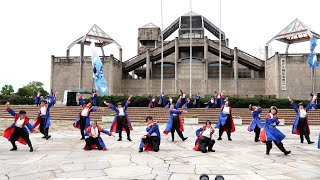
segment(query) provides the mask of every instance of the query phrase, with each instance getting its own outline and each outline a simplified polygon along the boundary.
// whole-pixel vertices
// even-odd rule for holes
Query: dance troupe
[[[118,133],[119,137],[118,141],[122,141],[122,132],[125,131],[127,136],[127,140],[132,141],[129,133],[133,130],[127,110],[131,100],[131,95],[124,105],[120,102],[115,106],[105,101],[104,104],[115,112],[115,116],[109,131],[99,125],[94,121],[90,123],[90,113],[104,110],[98,107],[94,107],[97,103],[97,95],[94,91],[90,102],[86,104],[81,96],[79,99],[82,108],[73,125],[76,128],[80,129],[81,140],[85,140],[84,150],[98,149],[99,150],[107,150],[106,145],[101,137],[101,133],[114,137],[114,133]],[[10,106],[8,101],[5,106],[7,110],[14,118],[14,122],[4,132],[4,136],[11,142],[13,147],[10,151],[14,151],[18,149],[15,143],[17,141],[24,145],[28,144],[31,153],[33,150],[32,144],[29,138],[28,130],[33,133],[37,127],[43,135],[43,138],[47,140],[52,137],[49,135],[50,119],[50,109],[55,103],[55,96],[53,92],[48,96],[48,101],[40,99],[39,109],[35,124],[29,122],[30,118],[26,116],[26,112],[22,110],[17,113]],[[228,140],[232,142],[231,133],[235,132],[235,127],[232,114],[233,110],[227,97],[225,98],[223,93],[216,93],[212,99],[205,103],[209,107],[221,108],[220,114],[216,125],[213,127],[212,122],[207,120],[204,126],[196,130],[196,141],[193,149],[203,153],[216,151],[212,149],[216,141],[213,138],[214,128],[219,129],[219,136],[217,140],[222,140],[222,134],[226,131]],[[266,144],[266,154],[269,155],[272,148],[272,142],[287,156],[291,151],[286,150],[282,142],[285,136],[277,127],[280,122],[278,118],[278,110],[276,106],[271,106],[268,113],[265,118],[265,124],[261,120],[260,115],[263,109],[256,104],[250,104],[249,106],[253,119],[248,127],[249,132],[254,131],[255,135],[254,142],[260,141]],[[158,102],[153,95],[150,99],[149,107],[152,108],[159,105],[163,106],[169,109],[169,118],[165,130],[162,132],[166,135],[171,133],[172,141],[176,140],[174,139],[175,131],[183,142],[189,138],[183,135],[184,129],[184,125],[180,114],[187,112],[188,104],[190,104],[190,99],[186,98],[186,94],[181,91],[180,97],[175,104],[171,96],[166,104],[163,92]],[[296,114],[292,129],[292,133],[300,136],[300,142],[303,143],[305,138],[308,144],[315,143],[310,140],[310,130],[307,112],[316,106],[315,100],[318,98],[312,95],[310,103],[305,107],[303,103],[295,104],[289,96],[288,99]],[[142,137],[139,147],[139,152],[148,151],[159,151],[161,138],[158,123],[150,116],[146,116],[146,131]],[[192,105],[200,108],[200,96],[198,93]],[[320,150],[320,135],[318,147]]]

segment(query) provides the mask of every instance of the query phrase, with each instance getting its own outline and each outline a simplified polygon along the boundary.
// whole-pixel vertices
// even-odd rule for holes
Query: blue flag
[[[95,89],[100,91],[101,96],[104,96],[108,91],[108,86],[103,74],[103,65],[100,58],[97,54],[95,50],[95,46],[94,42],[91,43],[92,59],[93,75],[93,79],[95,83]]]
[[[310,68],[314,68],[318,67],[318,63],[317,58],[315,51],[315,47],[317,46],[317,42],[316,38],[313,38],[310,46],[310,53],[308,57],[308,61],[309,65]]]

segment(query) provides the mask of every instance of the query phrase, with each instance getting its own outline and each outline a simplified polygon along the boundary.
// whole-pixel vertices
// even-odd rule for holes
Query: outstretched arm
[[[297,105],[294,103],[292,99],[288,96],[289,97],[287,97],[290,102],[290,103],[292,107],[295,111],[297,114],[298,112]]]
[[[81,95],[79,98],[79,102],[81,105],[83,107],[85,103]]]
[[[103,130],[101,132],[110,136],[112,135],[112,133],[105,129],[101,129]]]
[[[15,116],[17,113],[13,110],[11,109],[9,105],[10,103],[11,102],[7,102],[5,105],[6,109],[9,113],[10,114],[13,116]]]
[[[28,122],[26,125],[30,132],[31,131],[33,130],[33,126]]]
[[[104,104],[108,106],[108,107],[116,112],[118,112],[117,108],[113,105],[112,104],[105,101],[104,100]]]
[[[131,97],[133,96],[129,96],[129,97],[125,105],[125,110],[126,110],[131,102]]]
[[[254,116],[256,116],[261,113],[262,113],[262,108],[260,108],[257,110],[252,112],[253,117]]]
[[[312,110],[312,108],[315,103],[315,99],[316,101],[317,96],[313,96],[313,97],[309,104],[307,105],[306,110],[307,111],[309,111],[311,108]]]

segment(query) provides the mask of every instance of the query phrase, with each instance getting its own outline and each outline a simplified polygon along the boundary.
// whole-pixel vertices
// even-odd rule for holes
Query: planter
[[[114,116],[102,116],[102,122],[113,122]]]
[[[284,126],[285,124],[285,119],[277,119],[280,121],[279,126]]]
[[[184,118],[184,124],[198,124],[198,118]]]
[[[240,117],[233,117],[234,124],[237,125],[242,125],[242,118]]]

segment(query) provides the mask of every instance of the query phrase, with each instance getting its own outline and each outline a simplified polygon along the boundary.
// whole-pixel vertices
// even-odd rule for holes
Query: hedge
[[[0,104],[3,105],[7,102],[8,102],[9,100],[10,104],[15,105],[32,105],[34,102],[34,98],[20,96],[14,95],[0,95]]]
[[[251,103],[257,104],[263,108],[270,108],[271,106],[275,106],[280,109],[288,109],[292,108],[288,100],[289,99],[280,99],[258,98],[235,98],[229,97],[229,99],[230,103],[233,108],[248,108],[249,104],[253,104]],[[101,106],[106,106],[103,102],[104,100],[115,105],[119,102],[125,103],[129,96],[106,96],[104,97],[98,97],[98,105]],[[135,96],[131,98],[131,100],[130,107],[147,107],[150,101],[149,97],[147,96]],[[200,101],[202,109],[203,108],[207,106],[204,103],[210,100],[210,98],[201,98]],[[306,100],[293,100],[297,103],[302,102],[306,105],[310,102]],[[176,102],[177,101],[179,97],[175,96],[177,97],[172,97],[174,102]],[[193,105],[194,98],[191,98],[191,102],[190,107],[193,107],[192,103]],[[86,102],[89,102],[89,99],[85,99]],[[159,96],[157,96],[156,99],[159,100]],[[166,97],[165,100],[168,101],[168,97]]]

